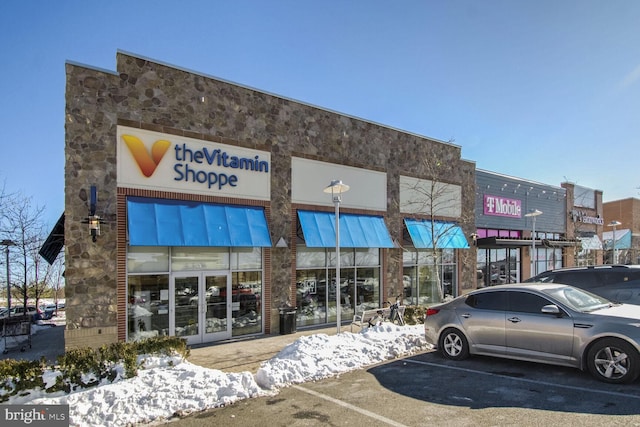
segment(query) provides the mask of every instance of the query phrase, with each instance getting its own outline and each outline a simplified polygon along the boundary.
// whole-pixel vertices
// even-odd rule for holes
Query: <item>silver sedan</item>
[[[492,356],[573,367],[588,371],[596,378],[607,383],[629,383],[635,381],[640,373],[640,307],[635,305],[617,304],[601,297],[568,285],[554,284],[527,283],[494,286],[473,291],[448,302],[428,308],[425,317],[425,334],[427,341],[435,345],[444,357],[453,360],[461,360],[473,354]]]

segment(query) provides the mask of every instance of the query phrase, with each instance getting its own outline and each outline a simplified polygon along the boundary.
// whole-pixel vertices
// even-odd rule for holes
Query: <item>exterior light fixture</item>
[[[97,190],[96,186],[90,186],[90,193],[89,216],[85,218],[82,222],[88,224],[91,237],[93,242],[97,242],[97,238],[100,234],[100,226],[103,222],[102,218],[96,214],[97,200]]]
[[[100,234],[100,227],[101,219],[98,215],[93,215],[88,217],[88,221],[91,237],[92,235],[92,242],[96,242],[97,238]]]
[[[618,263],[618,259],[616,251],[616,227],[621,225],[621,222],[617,221],[618,220],[614,220],[607,224],[607,225],[611,227],[613,227],[612,242],[612,264],[616,264]]]
[[[528,213],[523,216],[532,218],[532,242],[531,265],[531,273],[532,271],[531,277],[537,275],[537,264],[535,258],[536,258],[535,245],[535,231],[536,217],[544,213],[537,209],[533,209]]]
[[[323,191],[332,195],[332,199],[335,206],[335,225],[336,261],[336,314],[337,334],[340,334],[341,330],[341,307],[340,284],[340,244],[339,211],[339,207],[341,200],[341,194],[348,191],[351,188],[340,180],[333,180]]]
[[[472,240],[474,245],[477,245],[478,234],[476,233],[472,233],[471,235],[470,233],[470,237]]]
[[[284,237],[280,237],[280,238],[277,242],[275,246],[277,248],[288,248],[287,242],[286,241]]]
[[[11,292],[10,278],[9,255],[10,252],[9,249],[10,246],[17,246],[12,240],[5,239],[0,242],[0,245],[5,246],[6,264],[6,269],[7,291],[7,314],[9,318],[11,315],[11,295],[10,290]]]

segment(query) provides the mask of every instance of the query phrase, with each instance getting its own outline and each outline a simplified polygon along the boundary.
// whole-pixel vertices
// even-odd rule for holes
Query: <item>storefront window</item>
[[[538,274],[548,270],[551,270],[562,267],[562,248],[554,248],[536,247],[536,269],[535,274]]]
[[[298,309],[297,321],[300,326],[328,323],[336,320],[335,252],[324,248],[306,248],[299,245],[297,255],[296,286],[296,302]],[[340,256],[341,263],[340,274],[340,281],[341,319],[351,318],[357,310],[380,307],[381,302],[380,265],[380,259],[379,248],[363,249],[342,248]]]
[[[590,250],[580,250],[576,258],[576,266],[588,266],[597,265],[597,252],[594,250]]]
[[[173,247],[171,253],[171,267],[172,271],[192,271],[215,270],[224,270],[229,269],[229,248],[209,247]]]
[[[137,275],[129,276],[128,287],[129,285],[128,298],[128,336],[130,341],[135,341],[151,337],[168,335],[169,327],[169,278],[168,274],[161,274],[157,275]]]
[[[430,249],[416,249],[403,252],[403,283],[404,303],[408,305],[428,305],[440,302],[448,296],[454,296],[457,291],[457,265],[455,261],[455,251],[451,249],[434,250]]]
[[[127,259],[127,268],[129,273],[167,272],[169,271],[169,249],[166,247],[159,247],[133,246],[128,248]]]
[[[296,256],[296,260],[297,268],[311,268],[321,266],[326,266],[327,251],[323,248],[304,248],[304,250],[298,250]]]
[[[340,259],[341,269],[347,267],[354,266],[355,262],[354,249],[349,249],[343,248],[340,252]],[[336,264],[335,251],[329,250],[327,253],[328,264],[330,268],[331,267],[335,268]]]
[[[321,269],[296,270],[296,301],[298,309],[298,324],[303,326],[306,325],[321,324],[327,322],[327,286],[326,282],[327,270],[323,268]]]
[[[477,253],[476,276],[476,288],[482,288],[488,286],[488,283],[486,277],[488,262],[487,255],[488,257],[488,250],[478,248]]]
[[[355,265],[359,266],[363,266],[380,265],[380,251],[375,248],[370,248],[366,249],[355,249]]]
[[[262,249],[258,247],[254,248],[232,248],[231,255],[231,269],[235,270],[258,269],[262,269]]]
[[[132,341],[159,335],[169,335],[170,322],[176,336],[188,336],[229,331],[232,337],[263,332],[262,299],[263,295],[262,248],[178,247],[150,247],[130,246],[128,250],[128,289],[127,300],[129,304],[127,317],[128,339]],[[227,303],[231,308],[231,325],[227,320]],[[227,277],[231,276],[231,296],[227,289]],[[170,304],[173,304],[173,319],[169,318]],[[174,298],[170,300],[170,287],[174,293]]]
[[[262,274],[260,271],[247,271],[245,272],[236,272],[232,273],[232,294],[233,317],[232,336],[237,336],[262,332],[262,313],[261,304],[263,291]]]
[[[509,283],[516,283],[520,281],[521,274],[520,271],[520,248],[502,248],[500,249],[478,249],[476,273],[477,287],[479,288]]]

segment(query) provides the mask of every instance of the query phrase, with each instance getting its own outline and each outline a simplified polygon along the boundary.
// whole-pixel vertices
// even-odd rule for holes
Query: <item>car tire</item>
[[[636,349],[628,343],[620,339],[614,338],[606,338],[595,343],[589,350],[587,356],[587,365],[590,372],[596,379],[604,382],[617,384],[630,383],[636,380],[640,372],[640,355]]]
[[[466,337],[458,329],[450,328],[442,332],[438,341],[438,348],[443,357],[453,360],[461,360],[466,359],[469,355],[469,346]]]

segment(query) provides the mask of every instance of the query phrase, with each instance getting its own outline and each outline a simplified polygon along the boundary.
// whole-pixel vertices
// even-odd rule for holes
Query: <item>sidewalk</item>
[[[248,371],[255,374],[261,363],[270,359],[276,355],[285,347],[303,336],[318,334],[335,335],[337,331],[337,325],[325,327],[300,330],[293,334],[281,335],[274,334],[270,335],[260,335],[255,337],[234,339],[215,343],[199,345],[191,348],[190,355],[188,361],[198,366],[229,372],[236,372]],[[341,332],[349,331],[349,326],[342,325]]]
[[[292,334],[282,335],[278,334],[233,338],[228,340],[192,346],[188,361],[199,366],[229,372],[239,372],[248,371],[255,374],[261,363],[270,359],[276,355],[285,347],[303,336],[318,334],[335,335],[338,329],[335,324],[331,326],[325,325],[318,327],[309,327]],[[32,347],[23,352],[13,349],[6,354],[2,354],[4,347],[4,338],[0,338],[0,360],[9,358],[27,360],[39,360],[43,355],[49,363],[55,363],[57,356],[64,353],[64,332],[66,320],[63,312],[61,317],[55,318],[41,326],[32,326],[37,330],[32,336]],[[342,324],[341,332],[346,332],[350,330],[349,325]]]

